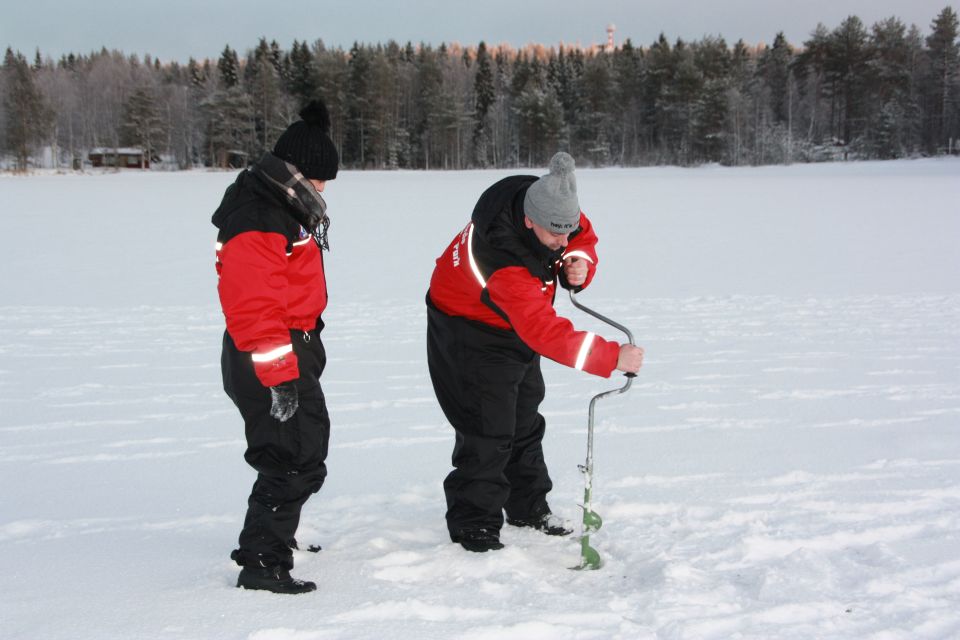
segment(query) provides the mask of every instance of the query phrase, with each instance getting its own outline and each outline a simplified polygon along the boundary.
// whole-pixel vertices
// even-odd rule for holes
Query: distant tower
[[[607,44],[607,50],[611,52],[614,50],[615,46],[614,40],[614,36],[616,28],[615,24],[610,23],[606,29],[608,37]]]

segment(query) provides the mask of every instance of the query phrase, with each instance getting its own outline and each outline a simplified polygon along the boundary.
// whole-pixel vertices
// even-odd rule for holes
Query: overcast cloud
[[[607,24],[615,23],[617,44],[629,37],[635,44],[648,45],[663,31],[672,42],[678,37],[693,41],[707,35],[721,35],[731,44],[742,38],[749,43],[769,42],[782,30],[792,44],[802,44],[819,22],[833,29],[848,15],[858,15],[868,28],[883,17],[896,16],[927,34],[933,18],[949,3],[942,0],[719,0],[708,2],[689,0],[582,0],[578,2],[535,0],[385,2],[381,0],[340,0],[336,2],[293,0],[273,4],[267,0],[169,0],[149,3],[136,0],[74,0],[69,2],[0,0],[0,45],[13,47],[32,58],[35,49],[54,58],[68,52],[90,52],[101,47],[184,62],[189,58],[217,57],[227,43],[242,53],[253,47],[262,35],[287,49],[294,39],[311,42],[321,38],[329,46],[349,47],[353,42],[447,42],[525,45],[532,42],[555,45],[561,42],[586,45],[605,41]]]

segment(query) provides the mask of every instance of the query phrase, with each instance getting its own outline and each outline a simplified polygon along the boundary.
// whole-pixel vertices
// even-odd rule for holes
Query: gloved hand
[[[272,402],[271,404],[270,415],[281,422],[284,422],[291,418],[297,410],[299,405],[298,392],[294,382],[288,381],[270,388]]]

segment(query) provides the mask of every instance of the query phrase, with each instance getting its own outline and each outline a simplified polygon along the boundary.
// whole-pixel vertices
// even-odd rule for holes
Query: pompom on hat
[[[526,193],[523,206],[525,215],[538,225],[554,233],[570,233],[578,228],[580,219],[580,208],[577,193],[576,179],[574,174],[575,162],[572,156],[565,152],[558,152],[551,159],[549,165],[549,173],[531,184]]]
[[[308,179],[323,180],[335,180],[339,166],[339,153],[329,136],[331,120],[326,106],[322,100],[313,100],[299,112],[301,120],[293,123],[287,128],[277,141],[273,151],[275,156],[292,164]]]

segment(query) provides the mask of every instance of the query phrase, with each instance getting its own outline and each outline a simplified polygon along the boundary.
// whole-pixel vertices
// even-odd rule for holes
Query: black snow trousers
[[[290,544],[294,538],[300,519],[301,508],[310,496],[321,488],[325,478],[330,425],[324,396],[319,381],[327,360],[319,334],[322,325],[310,332],[291,331],[291,341],[298,360],[300,376],[296,382],[300,406],[289,420],[283,423],[270,416],[271,394],[255,375],[251,355],[238,350],[228,333],[224,334],[221,363],[225,391],[237,406],[244,420],[247,445],[245,460],[259,473],[248,500],[248,507],[238,547],[231,555],[238,565],[293,568],[293,560]]]
[[[452,537],[460,531],[480,529],[499,531],[503,524],[503,510],[511,520],[532,518],[550,511],[545,496],[552,488],[542,449],[545,421],[538,409],[546,392],[540,368],[540,357],[513,333],[463,318],[448,316],[433,306],[428,297],[428,323],[427,342],[428,362],[432,383],[441,408],[456,432],[452,461],[454,469],[444,480],[447,507],[446,520]]]

